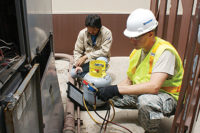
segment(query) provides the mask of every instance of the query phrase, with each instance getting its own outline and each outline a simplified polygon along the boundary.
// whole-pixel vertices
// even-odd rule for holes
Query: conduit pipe
[[[69,98],[67,98],[66,103],[66,113],[64,117],[64,124],[63,133],[75,133],[75,120],[74,105]],[[69,71],[70,73],[73,63],[73,56],[71,55],[66,54],[62,53],[55,53],[55,58],[59,58],[63,59],[62,58],[66,59],[70,62],[69,65]],[[73,84],[74,84],[74,80],[70,75],[69,73],[68,76],[68,80]]]

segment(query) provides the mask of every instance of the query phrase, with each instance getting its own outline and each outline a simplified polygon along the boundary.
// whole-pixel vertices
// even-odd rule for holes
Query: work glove
[[[114,97],[115,96],[119,96],[120,98],[124,98],[123,97],[119,92],[117,85],[112,85],[110,86],[98,88],[98,91],[96,95],[97,95],[98,99],[101,99],[103,101],[108,101],[109,99]]]

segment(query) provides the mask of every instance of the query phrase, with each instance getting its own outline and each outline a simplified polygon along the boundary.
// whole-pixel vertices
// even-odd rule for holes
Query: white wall
[[[77,14],[86,13],[91,13],[116,14],[128,14],[137,8],[145,8],[150,9],[150,1],[152,0],[52,0],[52,6],[53,14],[74,14],[79,13]],[[182,4],[180,0],[179,3],[178,14],[182,14],[183,13],[182,8]],[[169,13],[170,8],[170,4],[171,0],[169,0],[167,7],[167,13]],[[195,4],[195,6],[193,10],[193,15],[195,12],[197,0],[195,0],[194,6]]]
[[[64,14],[83,13],[99,13],[110,14],[108,13],[115,14],[128,14],[137,8],[145,8],[149,9],[150,7],[150,0],[52,0],[52,4],[53,14]]]

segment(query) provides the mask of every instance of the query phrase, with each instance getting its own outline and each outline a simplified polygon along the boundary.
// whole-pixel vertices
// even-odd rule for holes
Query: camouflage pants
[[[160,93],[156,95],[150,94],[145,94],[137,96],[133,95],[124,95],[122,99],[116,97],[112,99],[113,102],[115,106],[121,108],[138,109],[138,119],[141,125],[145,130],[145,131],[152,132],[157,132],[160,124],[161,119],[165,117],[163,116],[169,116],[173,114],[175,110],[177,102],[176,101],[172,96],[166,93]]]

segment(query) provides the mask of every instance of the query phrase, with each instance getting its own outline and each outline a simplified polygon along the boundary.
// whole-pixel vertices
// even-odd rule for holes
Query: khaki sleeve
[[[79,34],[76,41],[75,46],[73,53],[74,57],[74,63],[76,63],[79,58],[83,56],[84,52],[84,36],[82,32],[79,32]]]
[[[101,57],[101,56],[106,57],[110,55],[110,51],[113,39],[112,41],[112,35],[111,31],[106,31],[108,32],[104,33],[102,40],[101,48],[100,49],[93,52],[91,52],[87,54],[86,54],[89,60],[92,59],[96,58]]]

